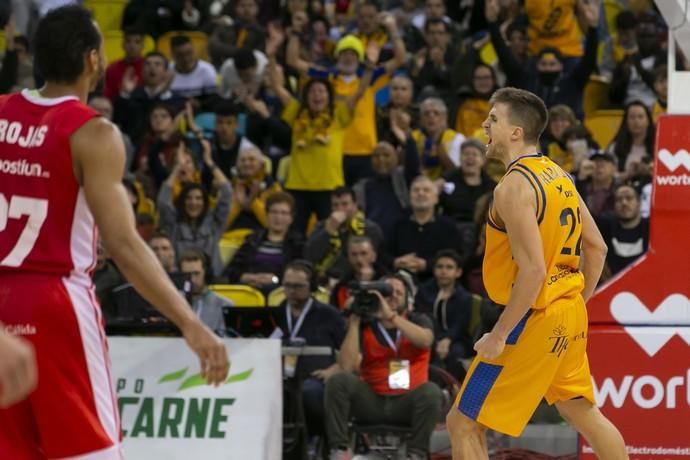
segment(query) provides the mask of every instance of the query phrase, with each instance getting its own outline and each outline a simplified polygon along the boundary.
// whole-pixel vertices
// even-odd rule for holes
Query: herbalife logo
[[[678,335],[690,346],[690,326],[681,327],[677,324],[687,324],[690,317],[690,300],[685,295],[677,293],[667,297],[652,311],[631,292],[623,292],[616,295],[611,302],[610,310],[615,320],[624,325],[624,329],[631,338],[651,357],[664,347],[673,336]]]
[[[225,439],[229,424],[227,410],[235,403],[235,398],[219,397],[199,397],[186,390],[205,386],[206,382],[200,374],[187,375],[187,367],[161,376],[153,385],[147,385],[147,378],[119,378],[116,383],[119,410],[122,417],[123,436],[133,438],[164,438],[169,439],[186,438]],[[243,372],[229,376],[223,386],[248,380],[252,376],[253,368]],[[170,385],[175,385],[174,390],[172,395]]]
[[[674,154],[666,149],[661,149],[658,153],[659,160],[666,168],[669,172],[673,173],[682,166],[686,171],[690,171],[690,153],[684,149],[679,150]],[[690,176],[687,174],[682,174],[664,175],[658,173],[656,177],[657,184],[663,186],[673,186],[690,185]]]

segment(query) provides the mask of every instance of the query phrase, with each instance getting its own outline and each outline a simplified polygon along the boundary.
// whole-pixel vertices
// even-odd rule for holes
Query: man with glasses
[[[303,408],[309,436],[323,435],[324,419],[324,400],[325,382],[341,370],[335,360],[335,351],[339,350],[345,335],[345,322],[341,314],[336,308],[318,301],[312,294],[316,289],[315,272],[312,264],[305,260],[298,259],[287,264],[283,278],[286,299],[280,306],[281,311],[276,315],[278,329],[274,335],[282,338],[288,345],[330,347],[334,353],[324,356],[285,356],[283,371],[289,385],[285,385],[286,390],[299,388],[300,381]],[[284,407],[291,407],[288,400]]]

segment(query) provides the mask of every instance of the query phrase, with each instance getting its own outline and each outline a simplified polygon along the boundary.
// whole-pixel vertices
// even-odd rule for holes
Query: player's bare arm
[[[478,354],[487,359],[494,359],[502,353],[507,338],[510,333],[534,303],[544,282],[546,270],[542,247],[542,243],[536,216],[535,192],[526,179],[518,174],[509,174],[494,191],[494,207],[499,225],[503,225],[507,232],[514,259],[518,267],[518,272],[507,304],[498,321],[491,332],[483,336],[474,346]]]
[[[20,338],[12,336],[4,330],[4,326],[0,322],[0,408],[5,408],[24,399],[35,387],[37,383],[37,368],[35,356],[32,345]]]
[[[88,122],[72,136],[71,143],[75,176],[83,188],[87,202],[93,214],[105,244],[120,269],[141,295],[150,302],[175,324],[179,327],[189,345],[201,361],[201,373],[209,383],[218,385],[224,381],[229,371],[229,363],[226,350],[221,340],[203,325],[176,290],[153,253],[136,232],[133,214],[121,181],[124,169],[125,153],[120,132],[112,123],[100,118],[96,118]]]
[[[579,204],[582,216],[582,255],[580,261],[580,268],[584,276],[585,284],[582,293],[585,302],[591,297],[598,283],[605,265],[606,256],[608,249],[604,240],[594,220],[581,197],[579,197]]]

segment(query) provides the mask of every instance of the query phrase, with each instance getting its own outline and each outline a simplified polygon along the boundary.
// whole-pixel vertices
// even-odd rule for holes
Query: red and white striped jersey
[[[89,275],[95,264],[97,232],[93,217],[87,205],[84,194],[74,175],[69,137],[79,128],[98,114],[75,97],[49,99],[41,98],[36,91],[25,90],[20,93],[0,97],[0,273],[7,270],[81,277]]]

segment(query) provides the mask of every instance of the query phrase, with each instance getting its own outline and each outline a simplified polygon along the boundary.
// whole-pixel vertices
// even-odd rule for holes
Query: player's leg
[[[54,277],[38,276],[29,281],[15,282],[9,296],[13,305],[19,305],[33,329],[30,338],[35,347],[39,373],[38,386],[29,398],[30,408],[36,433],[35,440],[45,458],[87,458],[95,460],[121,460],[119,421],[111,381],[104,335],[100,324],[101,316],[94,298],[85,284],[77,284]]]
[[[469,460],[474,459],[481,460],[488,459],[488,450],[486,438],[486,428],[453,407],[448,413],[446,419],[446,425],[448,430],[451,443],[453,460]]]
[[[562,417],[585,438],[600,460],[619,460],[628,459],[624,441],[622,436],[616,427],[600,412],[598,408],[585,398],[579,398],[571,400],[554,403]]]
[[[580,297],[574,304],[572,308],[573,319],[575,323],[575,333],[569,337],[569,342],[564,358],[552,383],[545,396],[546,400],[550,403],[554,403],[562,417],[585,438],[600,459],[609,460],[628,459],[623,438],[618,430],[596,407],[586,349],[587,345],[588,323],[586,306]]]
[[[472,363],[453,407],[447,417],[448,428],[455,460],[464,459],[488,458],[485,436],[486,428],[513,436],[519,436],[548,388],[560,363],[560,356],[551,352],[553,346],[548,337],[552,330],[560,323],[559,319],[544,311],[530,311],[510,335],[504,351],[497,359],[490,361],[477,359]]]

